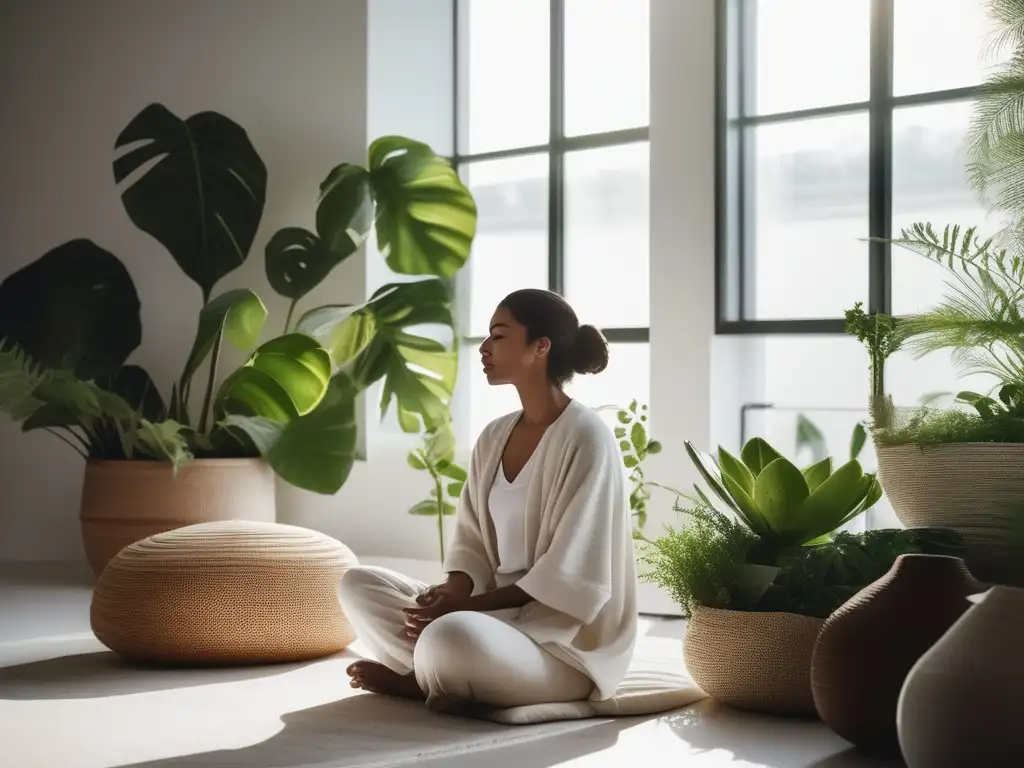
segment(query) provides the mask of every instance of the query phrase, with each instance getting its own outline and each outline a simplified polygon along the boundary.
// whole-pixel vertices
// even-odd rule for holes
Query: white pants
[[[357,566],[347,571],[341,582],[340,593],[342,608],[362,642],[382,664],[398,674],[415,673],[417,682],[426,695],[428,705],[442,709],[472,704],[503,708],[554,702],[580,701],[589,698],[594,686],[587,676],[547,653],[523,633],[490,613],[462,612],[448,614],[428,624],[416,641],[407,636],[403,609],[416,606],[415,598],[429,586],[383,568]]]

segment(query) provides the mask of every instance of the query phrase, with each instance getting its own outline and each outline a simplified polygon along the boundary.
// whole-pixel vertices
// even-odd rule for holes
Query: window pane
[[[650,403],[650,346],[645,343],[610,343],[609,365],[605,371],[598,375],[576,376],[565,391],[574,398],[592,408],[609,405],[627,406],[633,398],[642,403]],[[615,422],[615,412],[607,412],[603,414],[610,423]]]
[[[459,150],[465,154],[545,144],[549,139],[550,57],[549,52],[550,0],[517,0],[513,2],[460,0],[460,33],[467,39],[463,45],[460,104],[462,116],[459,133]]]
[[[989,67],[1006,54],[993,57],[987,50],[991,25],[985,2],[981,0],[894,0],[894,94],[904,95],[977,85],[981,83]]]
[[[753,92],[755,102],[752,106],[759,115],[864,101],[869,99],[870,0],[755,0],[749,4],[750,12],[747,18],[756,30],[754,47],[757,56],[749,66],[756,81]],[[737,43],[745,47],[746,40]]]
[[[987,214],[987,209],[968,186],[964,148],[964,138],[972,117],[973,105],[970,101],[895,110],[893,122],[893,231],[895,235],[916,222],[930,222],[940,233],[946,224],[959,224],[962,230],[977,225],[981,236],[994,235],[1000,225],[1000,216]],[[950,278],[946,269],[915,253],[899,248],[892,248],[893,311],[898,315],[930,309],[942,298]]]
[[[567,153],[565,161],[565,266],[566,296],[583,322],[603,327],[647,327],[649,319],[649,143],[634,144]]]
[[[570,136],[645,126],[649,121],[649,0],[565,0],[565,133]]]
[[[866,300],[868,288],[868,247],[863,240],[868,234],[868,118],[865,113],[769,125],[751,129],[754,159],[754,210],[747,222],[752,249],[746,267],[749,319],[838,318],[857,301]]]
[[[477,204],[478,210],[477,231],[468,265],[470,280],[470,304],[469,335],[487,336],[491,316],[496,306],[508,293],[521,288],[548,288],[548,184],[549,162],[546,153],[463,165],[460,171]]]

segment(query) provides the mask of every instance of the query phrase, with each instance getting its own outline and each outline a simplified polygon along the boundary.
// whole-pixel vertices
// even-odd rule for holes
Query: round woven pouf
[[[338,587],[344,572],[358,561],[346,546],[325,534],[294,526],[246,521],[223,521],[193,525],[154,535],[123,548],[105,567],[95,588],[91,606],[91,626],[96,637],[108,648],[132,660],[189,665],[229,665],[271,663],[315,659],[343,651],[356,637],[339,604]]]

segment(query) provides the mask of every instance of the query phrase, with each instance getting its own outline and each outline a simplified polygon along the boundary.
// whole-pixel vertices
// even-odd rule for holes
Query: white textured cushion
[[[687,706],[708,696],[697,686],[687,673],[683,657],[683,645],[680,639],[640,637],[630,667],[612,698],[602,701],[591,701],[538,704],[506,709],[487,709],[475,713],[479,718],[510,725],[521,725],[563,720],[569,720],[599,717],[625,717],[655,714]]]

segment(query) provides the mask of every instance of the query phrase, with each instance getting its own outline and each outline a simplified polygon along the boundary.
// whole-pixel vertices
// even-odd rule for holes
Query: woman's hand
[[[466,604],[473,590],[473,580],[467,575],[460,572],[449,574],[448,579],[442,584],[433,586],[416,597],[417,608],[405,609],[406,619],[406,635],[415,640],[430,622],[448,613],[466,609]]]

